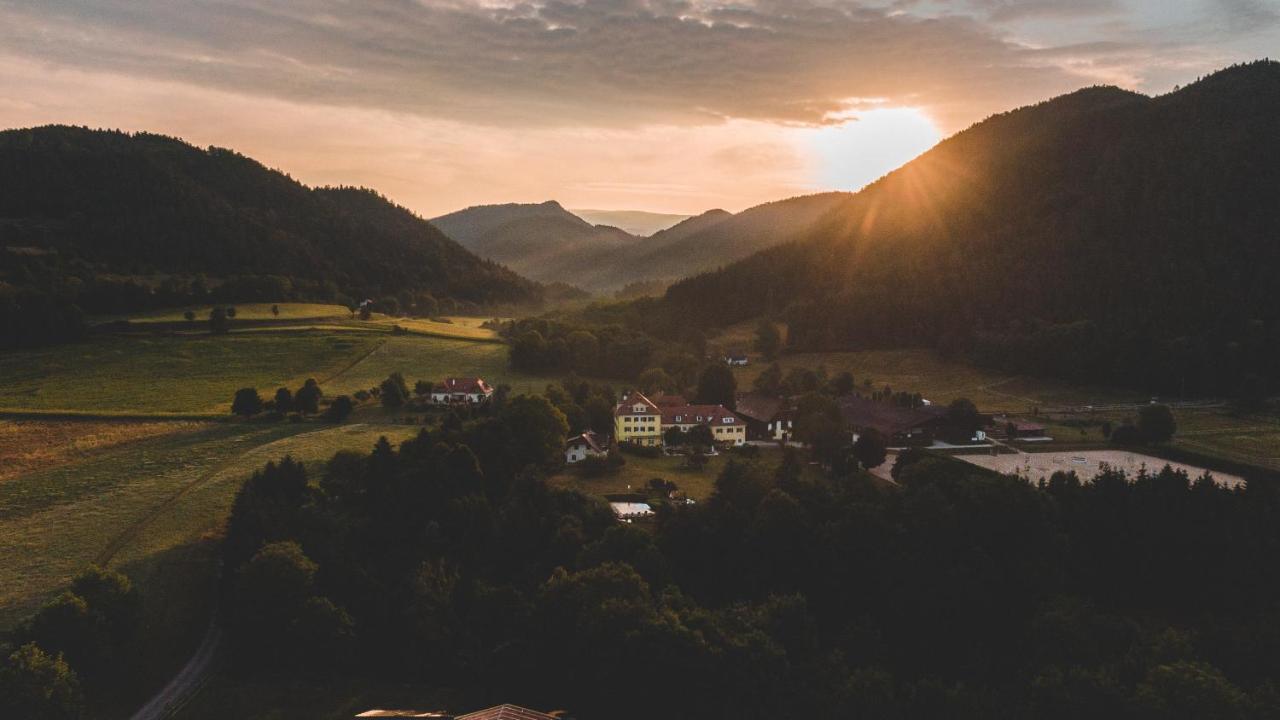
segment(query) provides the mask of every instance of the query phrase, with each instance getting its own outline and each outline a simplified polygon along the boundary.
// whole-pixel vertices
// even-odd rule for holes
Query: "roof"
[[[1002,427],[1012,424],[1018,432],[1042,432],[1046,430],[1045,425],[1029,421],[1016,419],[1012,419],[1005,417],[999,417],[992,420],[992,427]]]
[[[656,415],[660,414],[659,407],[643,394],[638,391],[632,391],[625,394],[621,402],[614,408],[614,416],[646,414],[651,415]],[[638,411],[634,407],[642,404],[644,408]]]
[[[670,406],[681,406],[689,404],[687,399],[681,395],[676,394],[659,393],[652,398],[652,402],[659,407]]]
[[[462,378],[453,378],[451,377],[436,385],[433,390],[438,392],[461,393],[480,393],[487,394],[493,392],[492,388],[481,378],[476,377]]]
[[[460,716],[454,720],[557,720],[554,716],[510,704],[505,704]]]
[[[734,412],[751,420],[762,422],[770,422],[787,407],[787,403],[783,398],[760,393],[738,393],[735,397],[736,406]]]
[[[720,405],[685,405],[681,406],[670,406],[661,408],[663,424],[696,424],[701,423],[717,425],[736,425],[745,424],[743,420],[733,412]],[[724,418],[730,418],[731,422],[724,422]]]
[[[933,406],[914,408],[903,407],[890,403],[873,401],[857,396],[851,395],[837,399],[842,417],[847,425],[857,428],[873,428],[885,435],[889,436],[938,422],[947,410]]]
[[[570,438],[566,441],[566,445],[570,447],[579,444],[584,444],[593,451],[603,453],[605,450],[600,438],[594,431],[587,431],[579,435]]]
[[[374,710],[366,710],[355,717],[434,717],[435,720],[453,720],[453,716],[448,714],[448,712],[432,711],[423,712],[418,710],[379,710],[379,708],[374,708]]]

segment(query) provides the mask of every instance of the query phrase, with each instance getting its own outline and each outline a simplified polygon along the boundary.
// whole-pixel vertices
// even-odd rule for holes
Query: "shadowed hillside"
[[[959,134],[846,200],[793,244],[767,250],[722,270],[687,280],[670,288],[665,304],[671,324],[724,324],[771,312],[786,312],[793,348],[807,350],[926,345],[1016,371],[1130,383],[1167,392],[1261,393],[1277,373],[1274,359],[1280,349],[1280,287],[1273,281],[1280,264],[1280,176],[1280,63],[1262,62],[1230,68],[1168,95],[1152,98],[1114,88],[1095,87],[990,118]]]
[[[313,189],[230,150],[197,147],[163,136],[51,126],[0,133],[0,280],[21,288],[33,288],[76,301],[94,313],[155,306],[157,277],[169,283],[160,294],[171,300],[197,299],[201,291],[240,286],[265,301],[292,299],[337,300],[422,292],[480,304],[537,301],[542,289],[505,268],[479,259],[420,218],[369,190],[349,188]],[[175,277],[200,277],[197,287],[181,282]],[[228,297],[233,301],[260,299],[256,297]]]

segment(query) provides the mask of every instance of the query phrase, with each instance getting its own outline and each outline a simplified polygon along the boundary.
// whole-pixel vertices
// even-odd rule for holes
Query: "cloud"
[[[878,97],[894,103],[917,99],[969,118],[1079,85],[1071,70],[1041,63],[1030,49],[1001,38],[991,27],[958,13],[924,17],[866,5],[805,0],[767,0],[734,4],[696,0],[556,0],[493,2],[386,0],[351,2],[340,0],[45,0],[39,3],[0,1],[0,46],[11,53],[64,67],[80,67],[309,103],[369,107],[496,126],[548,124],[626,127],[655,123],[714,123],[730,118],[817,125],[845,109],[844,97]],[[986,0],[993,13],[1030,12],[1049,4],[1038,0]],[[1087,6],[1107,0],[1081,0]]]

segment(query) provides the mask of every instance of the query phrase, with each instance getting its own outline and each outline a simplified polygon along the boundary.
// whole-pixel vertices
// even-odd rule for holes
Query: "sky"
[[[428,218],[477,203],[560,201],[566,206],[690,213],[716,208],[737,211],[762,202],[832,189],[855,190],[984,117],[1090,85],[1112,84],[1150,94],[1161,94],[1231,63],[1261,58],[1280,49],[1280,0],[522,0],[0,0],[0,128],[56,123],[155,132],[236,150],[307,183],[369,186]]]

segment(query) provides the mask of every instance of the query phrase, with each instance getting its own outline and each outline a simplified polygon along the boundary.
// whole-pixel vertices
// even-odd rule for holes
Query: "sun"
[[[921,109],[912,107],[885,107],[859,112],[848,122],[807,130],[806,145],[812,159],[813,183],[825,189],[856,190],[897,168],[935,145],[943,137],[935,124]]]

